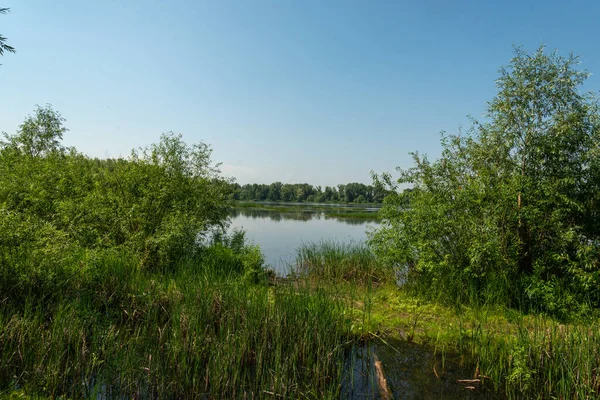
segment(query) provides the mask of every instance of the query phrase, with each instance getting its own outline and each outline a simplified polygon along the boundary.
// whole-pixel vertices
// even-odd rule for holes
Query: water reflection
[[[248,239],[261,247],[267,264],[279,274],[284,275],[288,273],[295,260],[297,249],[304,243],[325,240],[334,240],[341,243],[364,243],[366,239],[366,230],[368,226],[377,226],[378,222],[373,211],[373,218],[358,218],[348,217],[351,211],[343,211],[341,207],[334,208],[330,211],[316,210],[312,207],[296,207],[292,209],[285,207],[282,211],[247,208],[234,209],[231,213],[231,229],[237,228],[245,230]],[[365,208],[352,207],[360,212],[365,212]]]
[[[373,215],[366,218],[362,212],[360,217],[355,217],[356,211],[346,210],[319,211],[312,209],[300,209],[296,211],[280,211],[259,209],[247,208],[238,208],[231,211],[231,217],[234,218],[241,216],[257,219],[262,219],[267,218],[273,221],[291,220],[300,221],[305,221],[326,219],[330,219],[352,225],[363,225],[370,222],[377,222],[378,220],[376,211],[364,211]]]
[[[345,368],[346,373],[342,382],[342,399],[441,399],[504,399],[504,394],[493,392],[489,381],[487,386],[476,385],[472,391],[459,381],[473,377],[475,365],[463,365],[464,360],[460,356],[451,354],[442,355],[433,348],[407,341],[388,338],[385,342],[377,340],[354,347],[349,353]],[[381,363],[379,368],[375,365],[378,361]],[[385,379],[383,386],[381,377]]]
[[[294,212],[284,212],[269,211],[258,209],[234,209],[231,214],[231,217],[234,218],[242,216],[254,219],[263,219],[267,218],[273,221],[289,220],[304,221],[312,220],[314,216],[313,213],[300,211]]]

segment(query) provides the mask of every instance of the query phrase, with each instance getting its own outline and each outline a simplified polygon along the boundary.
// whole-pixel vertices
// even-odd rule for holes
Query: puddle
[[[403,340],[388,339],[384,342],[379,339],[372,339],[355,346],[349,351],[344,367],[345,372],[341,385],[341,400],[362,400],[379,399],[383,400],[400,399],[406,400],[419,399],[505,399],[504,395],[493,392],[490,383],[482,386],[476,382],[459,382],[459,380],[471,380],[474,376],[474,370],[458,363],[459,356],[447,356],[443,359],[441,354],[435,354],[431,348]],[[89,397],[97,400],[130,398],[121,393],[118,385],[103,384],[92,378],[86,382]],[[135,398],[159,398],[142,385],[135,388],[128,387],[127,393],[136,393]],[[200,399],[206,399],[209,395],[200,395]],[[468,385],[474,389],[467,389]]]
[[[504,397],[476,383],[465,382],[460,384],[459,380],[468,380],[473,378],[474,372],[460,365],[455,358],[447,357],[443,360],[441,354],[435,355],[432,349],[408,341],[394,340],[386,340],[387,345],[378,339],[355,347],[351,350],[345,365],[346,375],[342,383],[341,399],[357,400],[362,399],[473,399],[503,399]],[[475,389],[467,389],[468,385]]]

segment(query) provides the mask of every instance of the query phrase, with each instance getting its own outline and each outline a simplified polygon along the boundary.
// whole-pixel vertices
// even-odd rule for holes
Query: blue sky
[[[12,133],[37,104],[51,104],[67,118],[64,143],[94,157],[127,156],[132,148],[156,142],[163,131],[181,132],[188,143],[203,141],[213,145],[213,160],[223,163],[222,171],[242,183],[307,182],[317,185],[332,185],[354,181],[370,183],[369,171],[384,172],[411,165],[410,151],[417,150],[434,158],[440,154],[439,132],[456,133],[459,126],[469,127],[467,115],[480,116],[493,96],[499,68],[509,62],[516,44],[533,51],[542,43],[566,56],[570,51],[581,56],[581,68],[600,74],[599,22],[600,2],[526,1],[276,1],[72,1],[0,0],[0,7],[11,7],[11,14],[0,16],[0,32],[17,51],[0,59],[0,130]],[[599,91],[600,82],[595,74],[588,81],[585,89]]]

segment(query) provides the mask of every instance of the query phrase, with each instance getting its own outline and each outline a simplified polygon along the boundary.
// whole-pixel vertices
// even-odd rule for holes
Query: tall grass
[[[254,283],[228,268],[222,274],[215,268],[217,253],[223,258],[224,249],[210,253],[210,268],[203,268],[203,257],[181,263],[167,272],[140,271],[127,258],[116,255],[96,258],[93,263],[81,261],[86,269],[46,303],[30,292],[21,296],[26,301],[16,302],[7,297],[0,299],[0,393],[9,393],[14,390],[33,395],[80,398],[102,395],[112,398],[267,398],[282,397],[339,398],[342,369],[348,344],[352,341],[350,321],[346,316],[349,305],[339,300],[332,300],[324,291],[302,285],[283,285],[275,287]]]
[[[331,240],[322,240],[318,242],[305,243],[297,249],[296,262],[296,270],[299,274],[319,279],[340,282],[344,281],[354,283],[379,283],[392,281],[394,273],[392,269],[378,261],[372,252],[364,243],[341,243]]]
[[[400,339],[434,348],[436,352],[444,355],[445,361],[467,371],[460,379],[467,379],[469,384],[484,389],[479,393],[489,393],[491,389],[502,398],[517,399],[591,399],[600,398],[600,320],[595,316],[576,316],[568,322],[541,314],[526,314],[518,310],[495,305],[463,306],[459,308],[444,302],[435,302],[416,296],[410,291],[388,285],[373,288],[373,293],[370,332],[379,332],[388,341]]]
[[[531,317],[520,316],[517,321],[503,329],[493,329],[485,324],[486,316],[481,316],[471,329],[463,330],[460,339],[459,348],[463,354],[467,354],[476,365],[477,371],[481,371],[481,376],[487,376],[497,390],[501,390],[510,398],[534,398],[583,399],[600,398],[600,326],[599,322],[562,324],[540,315]]]

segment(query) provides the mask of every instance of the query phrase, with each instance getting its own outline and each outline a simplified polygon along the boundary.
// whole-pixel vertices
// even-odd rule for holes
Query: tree
[[[134,150],[128,159],[93,160],[61,145],[62,136],[66,129],[60,114],[48,107],[38,107],[34,116],[28,116],[15,135],[5,134],[5,141],[0,143],[0,237],[7,234],[15,224],[20,224],[22,232],[35,232],[29,227],[37,227],[50,235],[44,240],[50,244],[56,241],[75,248],[93,251],[120,249],[138,258],[140,266],[155,267],[173,266],[180,260],[195,254],[199,247],[199,239],[215,229],[224,228],[229,210],[229,200],[232,189],[231,183],[220,177],[218,168],[211,163],[211,147],[204,143],[187,145],[179,134],[163,133],[159,142],[143,149]]]
[[[385,186],[379,181],[375,181],[373,187],[372,191],[373,195],[372,201],[375,203],[382,203],[387,193]]]
[[[283,184],[280,182],[273,182],[269,187],[269,192],[267,196],[267,199],[271,201],[277,201],[281,200],[281,192]]]
[[[371,241],[376,251],[389,261],[405,267],[409,281],[431,292],[443,293],[454,300],[467,297],[488,300],[499,296],[511,304],[522,304],[559,313],[585,301],[600,305],[600,233],[598,217],[600,182],[600,114],[595,96],[578,91],[588,74],[576,69],[577,57],[562,58],[555,53],[547,54],[541,46],[532,56],[518,47],[509,67],[501,69],[497,96],[489,103],[485,122],[475,121],[466,135],[442,136],[443,153],[439,161],[431,162],[417,153],[413,154],[415,167],[401,171],[401,178],[396,183],[386,174],[377,177],[376,182],[385,182],[393,192],[385,198],[382,228],[372,234]],[[413,190],[399,193],[397,184],[411,184]]]
[[[55,213],[55,196],[60,189],[58,183],[66,170],[60,168],[60,164],[66,153],[66,149],[59,144],[63,135],[67,130],[64,126],[64,118],[49,106],[43,107],[37,106],[33,116],[28,116],[20,127],[15,135],[3,134],[4,140],[0,140],[0,208],[4,205],[11,209],[22,211],[26,209],[34,210],[36,215],[47,215]]]
[[[338,201],[338,195],[337,191],[335,187],[326,186],[325,190],[324,194],[325,192],[326,201]]]
[[[54,152],[62,152],[65,150],[60,144],[64,135],[68,130],[63,124],[65,120],[60,113],[52,109],[49,104],[44,107],[37,106],[35,111],[34,116],[28,116],[20,126],[17,135],[11,136],[5,133],[3,135],[7,142],[0,142],[1,146],[10,147],[31,157],[42,156]]]
[[[6,39],[4,36],[0,35],[0,56],[4,55],[4,51],[5,52],[15,53],[16,51],[13,47],[6,44]],[[9,8],[0,8],[0,14],[7,14],[10,10]]]

